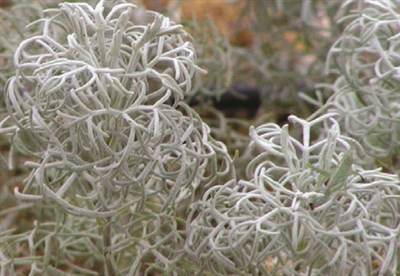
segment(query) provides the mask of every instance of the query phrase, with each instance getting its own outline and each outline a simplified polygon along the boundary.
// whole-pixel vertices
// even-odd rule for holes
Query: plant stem
[[[112,256],[111,251],[111,223],[110,218],[105,218],[103,221],[103,254],[105,262],[106,274],[108,276],[116,276],[111,260]]]

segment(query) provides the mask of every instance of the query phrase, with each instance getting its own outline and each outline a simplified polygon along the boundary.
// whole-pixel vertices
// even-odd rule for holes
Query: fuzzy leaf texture
[[[340,133],[339,125],[332,114],[328,113],[312,121],[307,121],[294,116],[289,117],[290,122],[300,127],[301,139],[290,135],[288,124],[283,127],[270,123],[250,130],[253,146],[259,147],[263,151],[246,167],[251,180],[230,181],[223,185],[214,187],[207,192],[202,201],[195,205],[188,224],[187,252],[204,267],[212,270],[215,275],[302,275],[306,274],[313,275],[392,275],[398,268],[396,253],[400,231],[400,189],[399,180],[396,175],[384,173],[380,169],[366,170],[352,162],[352,155],[362,154],[362,148],[356,141]],[[322,123],[328,131],[316,141],[312,140],[312,130],[320,128]]]
[[[326,66],[327,71],[338,75],[333,84],[324,85],[323,92],[330,96],[327,102],[322,105],[319,113],[332,112],[340,114],[339,122],[341,123],[343,132],[359,141],[372,157],[378,160],[379,164],[392,172],[400,174],[400,163],[398,159],[400,152],[400,45],[400,1],[396,0],[359,1],[351,0],[344,3],[339,12],[340,17],[338,21],[346,26],[342,34],[332,46],[328,54]],[[353,7],[350,12],[345,12],[349,7]],[[371,163],[369,159],[365,164]]]

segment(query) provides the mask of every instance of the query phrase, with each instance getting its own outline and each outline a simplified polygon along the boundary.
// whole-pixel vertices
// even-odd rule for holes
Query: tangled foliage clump
[[[262,153],[249,163],[247,170],[251,180],[231,181],[224,185],[214,187],[207,192],[201,202],[195,204],[188,225],[189,232],[186,247],[192,257],[217,275],[285,275],[302,275],[308,273],[323,275],[383,275],[394,272],[397,266],[396,248],[398,244],[400,231],[399,198],[400,188],[398,178],[394,175],[383,173],[379,169],[366,170],[352,163],[352,155],[356,155],[361,149],[354,140],[346,136],[341,135],[338,123],[330,113],[310,122],[291,116],[290,121],[301,126],[302,139],[297,139],[289,134],[288,124],[281,128],[274,124],[266,124],[249,131],[254,145],[262,148]],[[328,130],[325,137],[315,142],[311,140],[311,131],[322,124]]]
[[[13,147],[26,154],[38,158],[40,162],[28,164],[33,170],[25,189],[26,193],[32,186],[39,185],[42,193],[47,194],[72,212],[71,202],[65,202],[61,198],[68,197],[68,189],[81,186],[79,195],[87,200],[79,201],[89,209],[108,213],[118,201],[124,199],[133,185],[136,195],[142,195],[142,200],[159,192],[165,192],[169,204],[183,186],[196,186],[198,181],[210,182],[217,174],[213,171],[206,172],[208,166],[217,167],[216,151],[224,152],[220,145],[207,141],[207,128],[189,107],[180,102],[184,93],[191,91],[191,79],[197,68],[193,64],[194,52],[189,42],[184,41],[182,27],[171,24],[168,19],[156,14],[150,25],[135,25],[128,19],[135,7],[129,4],[120,4],[115,7],[103,18],[103,3],[99,2],[95,9],[86,4],[62,4],[59,10],[36,23],[43,25],[43,34],[27,39],[20,44],[15,55],[17,70],[8,87],[7,96],[10,115],[3,124],[16,125],[8,130],[13,133]],[[172,194],[168,194],[166,186],[174,186]],[[201,175],[210,172],[210,177]]]
[[[342,118],[343,130],[349,135],[359,140],[372,156],[382,158],[381,164],[393,171],[400,172],[400,161],[396,158],[400,153],[400,23],[399,1],[346,1],[347,6],[359,4],[353,11],[340,18],[343,23],[347,23],[342,35],[333,45],[328,56],[327,67],[331,72],[340,74],[333,84],[323,90],[332,95],[326,104],[321,108],[322,112],[329,110],[340,114]]]
[[[332,275],[393,275],[399,270],[400,258],[400,126],[399,0],[291,1],[250,0],[243,3],[242,19],[247,16],[254,43],[249,47],[235,46],[208,21],[189,20],[195,40],[179,25],[159,13],[141,11],[124,0],[91,0],[84,3],[65,2],[56,7],[51,0],[43,0],[33,4],[23,0],[26,5],[16,5],[0,14],[4,23],[0,28],[0,191],[0,275]],[[253,122],[239,117],[229,118],[214,103],[225,94],[226,87],[240,95],[243,81],[257,91],[262,102]],[[314,114],[306,106],[307,120],[291,114],[278,122],[274,103],[297,102],[297,90],[317,83],[316,99],[304,92],[301,96],[319,108]],[[4,151],[9,153],[9,166],[15,174],[3,184]],[[322,66],[331,74],[323,77]],[[289,115],[297,106],[284,111]],[[17,170],[23,162],[24,171]],[[250,135],[245,134],[250,124]]]
[[[126,253],[114,239],[120,235],[121,242],[131,239],[126,235],[142,235],[130,249],[130,256],[146,256],[155,243],[159,244],[155,258],[162,260],[161,256],[171,261],[171,257],[179,254],[175,248],[181,240],[174,217],[178,204],[191,197],[198,186],[211,183],[219,176],[229,172],[230,160],[224,145],[209,138],[208,128],[190,107],[182,102],[183,95],[191,91],[191,80],[198,69],[194,63],[195,53],[182,27],[171,22],[160,14],[149,14],[149,23],[142,25],[134,23],[130,18],[135,8],[132,4],[123,3],[107,8],[101,0],[94,8],[87,4],[64,3],[57,9],[46,11],[45,17],[34,23],[41,26],[42,33],[26,39],[17,48],[14,59],[17,70],[8,85],[6,102],[9,115],[2,122],[2,131],[12,138],[12,149],[35,159],[25,163],[32,171],[26,179],[23,191],[15,190],[16,194],[20,199],[45,201],[52,200],[68,213],[89,218],[103,218],[104,249],[111,252],[109,273],[117,267],[115,257],[121,258]],[[135,262],[128,265],[124,261],[122,271],[138,269],[139,265]]]

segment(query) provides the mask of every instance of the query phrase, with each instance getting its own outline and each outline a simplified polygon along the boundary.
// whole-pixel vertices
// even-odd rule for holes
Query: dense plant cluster
[[[103,229],[99,229],[103,236],[105,248],[112,247],[111,252],[115,256],[126,254],[126,249],[120,249],[112,242],[116,234],[122,242],[130,239],[121,231],[135,235],[140,233],[141,240],[130,247],[132,257],[157,242],[162,249],[156,250],[168,260],[180,241],[174,216],[178,205],[191,196],[198,186],[208,184],[219,176],[229,172],[230,160],[223,145],[210,139],[207,127],[191,109],[181,101],[184,94],[191,91],[191,80],[197,68],[194,64],[195,54],[181,27],[170,22],[168,18],[158,14],[149,14],[150,22],[146,25],[137,25],[129,20],[135,7],[131,4],[123,3],[114,6],[105,14],[104,1],[100,1],[94,8],[87,4],[62,4],[60,8],[46,12],[44,18],[35,23],[41,25],[42,33],[25,40],[19,45],[14,56],[16,72],[9,82],[6,96],[9,115],[3,122],[3,132],[12,135],[12,149],[35,159],[24,164],[32,170],[26,179],[23,191],[15,190],[17,197],[24,200],[52,201],[58,204],[61,209],[71,214],[88,218],[103,218]],[[114,270],[118,265],[112,261],[108,270]],[[138,267],[133,263],[128,266],[128,271]],[[136,218],[136,214],[141,214],[146,217]]]
[[[15,71],[14,68],[14,54],[19,44],[25,39],[29,37],[33,37],[41,32],[37,25],[35,26],[29,25],[33,22],[43,17],[43,9],[55,6],[53,1],[49,0],[36,1],[20,0],[8,10],[0,9],[1,22],[0,27],[0,65],[1,63],[0,72],[0,90],[4,91],[8,78],[12,77]],[[0,97],[0,108],[3,109],[5,105],[5,97]],[[6,115],[2,111],[1,115]]]
[[[383,173],[378,170],[365,170],[352,163],[352,156],[358,154],[357,149],[361,150],[354,140],[346,136],[341,135],[338,123],[331,114],[326,114],[313,121],[305,121],[292,115],[288,120],[301,127],[302,141],[290,136],[288,126],[281,127],[271,123],[250,130],[253,145],[262,148],[262,152],[246,167],[251,180],[230,181],[226,184],[209,189],[200,203],[194,205],[188,226],[189,232],[187,247],[194,260],[200,260],[203,265],[208,267],[217,275],[259,275],[302,275],[301,273],[316,273],[322,275],[372,275],[394,271],[396,264],[395,249],[398,245],[400,200],[394,195],[400,192],[398,178],[394,175]],[[317,141],[310,141],[312,128],[316,128],[321,124],[325,124],[326,135]],[[268,268],[265,260],[273,260]]]
[[[8,177],[0,187],[0,275],[344,275],[394,275],[400,267],[400,62],[400,4],[399,0],[301,1],[245,1],[239,21],[247,17],[255,42],[249,47],[233,45],[210,21],[188,20],[184,22],[194,39],[178,24],[156,12],[143,13],[126,0],[53,3],[47,0],[34,3],[28,1],[1,11],[0,86],[0,143],[7,146],[8,162],[0,152],[0,183],[5,164],[22,174]],[[260,109],[253,121],[228,116],[215,105],[227,89],[240,98],[244,83],[259,91]],[[299,113],[278,121],[279,104],[290,113]],[[316,85],[316,93],[300,92]],[[306,101],[298,101],[298,94]]]
[[[398,1],[383,3],[372,1],[366,1],[340,20],[347,26],[342,35],[332,46],[327,61],[327,69],[339,75],[333,84],[324,89],[324,93],[331,94],[328,102],[321,108],[322,112],[329,110],[340,114],[344,132],[357,139],[367,150],[369,155],[380,158],[381,164],[400,174],[400,162],[394,157],[400,154],[400,108],[399,104],[400,92],[400,58],[399,54],[400,48],[399,39],[400,27],[399,22],[400,18],[399,5]],[[358,1],[349,1],[348,5]]]
[[[35,183],[41,186],[40,190],[72,212],[84,214],[68,205],[81,205],[109,214],[130,191],[143,196],[142,200],[159,192],[167,192],[164,196],[170,203],[177,195],[182,187],[196,187],[198,181],[211,181],[216,174],[212,171],[209,176],[201,176],[208,166],[217,167],[214,151],[224,152],[217,145],[207,141],[207,129],[191,110],[180,101],[185,93],[191,90],[191,79],[196,69],[193,63],[194,52],[189,43],[183,40],[181,28],[170,24],[167,18],[155,14],[153,23],[146,26],[135,26],[127,21],[134,6],[127,4],[121,4],[114,7],[106,18],[102,18],[103,7],[101,2],[94,10],[90,5],[78,4],[62,4],[58,13],[38,22],[43,25],[43,34],[28,39],[21,43],[15,54],[16,74],[9,82],[7,96],[10,113],[9,120],[11,125],[16,125],[18,130],[13,137],[13,146],[21,152],[39,159],[39,163],[28,163],[33,169],[25,192]],[[80,195],[86,199],[67,203],[60,198],[69,197],[68,189],[80,186],[81,192],[74,191],[75,196]],[[171,194],[162,185],[177,185]],[[130,189],[131,184],[137,188]]]

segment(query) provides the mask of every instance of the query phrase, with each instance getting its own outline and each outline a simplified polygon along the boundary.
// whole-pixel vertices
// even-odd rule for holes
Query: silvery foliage
[[[4,118],[6,114],[5,103],[5,97],[4,93],[7,81],[14,73],[13,55],[19,43],[26,37],[36,35],[39,31],[35,28],[25,28],[29,23],[42,17],[42,10],[39,3],[30,3],[24,2],[14,6],[8,11],[0,9],[1,24],[0,25],[0,101],[0,120]],[[0,142],[4,143],[4,138],[0,135]]]
[[[289,125],[265,124],[251,130],[252,152],[261,152],[247,167],[249,180],[235,180],[210,188],[201,201],[194,204],[187,223],[187,232],[181,227],[183,219],[175,216],[177,205],[184,210],[196,186],[209,183],[228,170],[217,171],[217,165],[230,163],[225,147],[208,136],[208,127],[181,101],[184,95],[198,89],[191,81],[200,70],[194,65],[194,51],[182,27],[157,14],[150,15],[148,23],[135,23],[134,6],[116,0],[108,6],[103,0],[95,9],[86,4],[62,4],[59,9],[46,11],[43,18],[23,31],[34,30],[18,48],[15,57],[18,67],[15,76],[8,85],[7,102],[9,116],[1,122],[1,132],[12,138],[13,152],[18,151],[30,156],[27,166],[32,170],[23,190],[16,190],[17,197],[30,202],[0,212],[1,216],[15,215],[17,210],[30,210],[38,219],[28,233],[14,234],[12,229],[0,228],[0,275],[13,275],[27,267],[31,274],[52,275],[97,275],[104,263],[109,274],[138,275],[143,271],[174,275],[207,274],[210,270],[213,275],[357,275],[392,275],[399,267],[399,180],[397,176],[363,166],[372,159],[348,133],[359,140],[368,153],[379,156],[387,140],[378,141],[379,136],[394,140],[388,146],[395,162],[396,132],[386,131],[370,139],[374,129],[385,130],[379,123],[397,123],[396,115],[387,120],[388,109],[380,106],[388,103],[397,115],[397,73],[398,24],[392,20],[398,18],[397,0],[382,1],[350,0],[338,11],[343,15],[354,9],[346,20],[352,22],[332,49],[328,67],[343,74],[330,89],[335,93],[312,119],[304,120],[291,116],[290,121],[301,126],[289,132]],[[255,7],[258,26],[269,26],[261,21],[274,17],[266,17],[264,11],[287,19],[279,29],[268,28],[275,42],[281,33],[301,27],[309,33],[304,38],[316,38],[309,50],[325,56],[325,48],[338,31],[333,20],[339,1],[300,1],[296,4],[286,1],[247,1]],[[255,78],[262,79],[266,87],[278,78],[287,85],[287,79],[305,78],[284,59],[292,49],[268,57],[270,45],[261,43],[253,56],[243,53],[245,63],[238,59],[234,65],[221,63],[229,69],[222,79],[230,82],[233,68],[246,79],[249,64],[258,71]],[[361,135],[350,133],[355,122],[372,130]],[[227,46],[222,53],[214,52],[217,59],[231,58],[232,49]],[[321,11],[330,21],[327,28],[314,20]],[[227,120],[219,118],[218,134],[224,135]],[[231,144],[236,148],[248,140],[238,135]],[[318,65],[304,68],[308,78],[313,71]],[[370,125],[359,119],[377,118]],[[215,62],[208,64],[206,54],[203,66],[212,68]],[[377,57],[375,68],[372,61],[361,59]],[[182,246],[193,262],[184,258]],[[355,84],[351,81],[354,72],[358,73]],[[323,114],[329,109],[340,115]],[[299,128],[302,132],[301,138],[295,138]],[[240,58],[242,49],[234,49]],[[377,98],[379,105],[371,112]],[[283,92],[277,85],[273,91]],[[196,263],[205,269],[198,271]],[[8,63],[12,52],[7,52]],[[353,109],[354,115],[345,115]]]
[[[13,75],[15,71],[13,59],[14,54],[17,47],[25,38],[34,36],[40,34],[40,29],[38,25],[31,26],[27,28],[26,26],[35,21],[43,17],[43,9],[46,8],[57,6],[53,0],[40,0],[36,1],[26,0],[15,1],[9,9],[0,9],[1,22],[0,27],[0,94],[4,93],[7,80]],[[1,95],[0,100],[0,111],[4,108],[5,104],[4,102],[5,96]],[[89,0],[88,2],[92,3],[96,0]],[[0,116],[6,113],[1,112]]]
[[[151,257],[154,263],[147,268],[169,271],[182,254],[179,245],[182,241],[175,216],[178,205],[184,206],[198,186],[212,183],[216,178],[229,173],[231,161],[223,144],[209,137],[209,129],[192,109],[182,102],[184,95],[192,91],[192,79],[200,70],[195,64],[195,53],[187,33],[167,18],[157,13],[148,13],[148,22],[135,24],[134,5],[119,0],[108,7],[103,0],[93,7],[85,3],[62,3],[59,8],[46,10],[43,18],[30,25],[40,29],[40,33],[23,40],[16,50],[14,58],[16,69],[15,76],[9,80],[6,94],[7,116],[0,124],[0,132],[8,135],[12,140],[10,162],[12,166],[14,153],[19,152],[31,158],[24,164],[31,169],[22,191],[15,189],[16,196],[23,200],[37,201],[48,206],[55,204],[68,214],[84,217],[86,222],[80,232],[103,242],[99,249],[104,256],[108,273],[138,274],[142,262]],[[68,227],[57,232],[59,225],[50,223],[52,236],[44,235],[46,249],[52,242],[74,247],[74,242],[83,246],[79,239],[67,242],[53,233],[68,233]],[[61,261],[45,249],[45,264],[31,266],[44,271],[51,265]],[[78,270],[72,264],[73,254],[61,258],[73,272]],[[28,244],[33,255],[36,251],[33,241]],[[13,261],[10,256],[6,262],[12,268]],[[63,213],[65,220],[78,223]],[[87,249],[79,247],[76,252]],[[100,222],[102,227],[94,226]]]
[[[353,7],[350,13],[341,13],[339,21],[347,26],[340,37],[332,46],[329,53],[327,63],[327,71],[340,74],[333,85],[321,85],[325,93],[331,93],[328,102],[321,106],[320,112],[329,111],[339,113],[343,131],[360,141],[371,156],[380,158],[385,167],[394,172],[400,172],[400,163],[397,157],[400,153],[400,8],[400,0],[389,0],[365,1],[354,0],[345,2],[342,8]]]
[[[188,223],[188,236],[185,248],[194,260],[217,275],[392,275],[398,268],[396,253],[400,240],[400,190],[399,179],[396,175],[385,173],[380,169],[366,170],[354,163],[353,159],[358,155],[364,154],[361,146],[353,139],[341,134],[339,125],[334,114],[328,113],[308,122],[295,116],[290,116],[289,120],[296,128],[300,127],[300,139],[290,134],[289,125],[281,127],[271,122],[250,130],[252,145],[261,149],[261,153],[248,165],[247,170],[250,180],[230,181],[223,185],[216,186],[208,190],[201,202],[194,204]],[[313,132],[326,129],[317,140],[313,140]]]
[[[2,19],[0,26],[0,39],[1,43],[0,52],[0,62],[1,66],[0,71],[0,92],[2,94],[5,89],[5,85],[9,77],[11,77],[14,72],[13,55],[18,44],[28,35],[35,35],[37,30],[33,29],[25,29],[25,26],[31,22],[40,18],[42,13],[39,5],[24,3],[12,7],[10,11],[6,11],[0,8],[0,15]],[[4,95],[1,95],[0,103],[0,108],[4,108]]]

